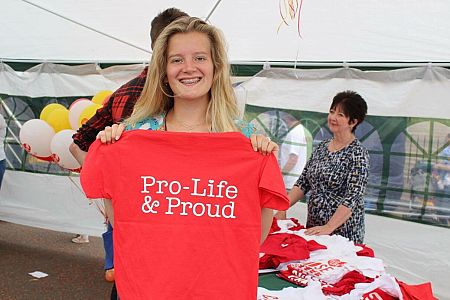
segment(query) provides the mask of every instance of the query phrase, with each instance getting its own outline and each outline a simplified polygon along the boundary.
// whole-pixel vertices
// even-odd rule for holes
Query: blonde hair
[[[164,79],[166,78],[167,56],[168,43],[171,37],[178,33],[184,33],[197,32],[207,34],[211,45],[211,55],[214,68],[214,72],[206,116],[207,121],[211,123],[212,132],[221,132],[236,131],[237,129],[235,122],[239,114],[236,100],[231,81],[231,75],[226,52],[224,39],[221,32],[213,26],[206,23],[201,19],[193,17],[181,17],[166,27],[159,36],[155,44],[153,53],[149,67],[145,84],[142,92],[134,107],[133,112],[129,118],[124,121],[128,125],[132,125],[146,118],[156,116],[168,112],[174,105],[173,93],[169,87],[164,85]]]

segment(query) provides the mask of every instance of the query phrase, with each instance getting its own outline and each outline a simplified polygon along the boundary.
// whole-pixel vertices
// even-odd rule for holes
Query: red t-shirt
[[[115,276],[118,293],[121,299],[256,299],[257,291],[259,246],[261,230],[261,206],[281,210],[288,209],[288,200],[277,160],[273,155],[265,156],[253,151],[249,140],[240,133],[182,133],[140,130],[133,130],[123,134],[119,142],[111,145],[103,145],[96,141],[90,148],[81,173],[81,183],[88,198],[108,198],[113,200],[115,220],[114,233]]]

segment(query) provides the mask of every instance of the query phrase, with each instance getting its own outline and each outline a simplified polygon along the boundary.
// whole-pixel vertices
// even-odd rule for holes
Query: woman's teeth
[[[189,79],[184,79],[180,80],[181,83],[186,84],[193,84],[198,82],[199,80],[200,82],[200,78],[193,78]]]

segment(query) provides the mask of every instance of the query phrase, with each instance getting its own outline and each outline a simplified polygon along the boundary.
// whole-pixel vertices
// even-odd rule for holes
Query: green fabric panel
[[[366,197],[366,212],[383,215],[446,227],[450,227],[450,171],[437,170],[439,164],[446,163],[450,165],[450,157],[439,155],[445,148],[450,146],[447,136],[450,132],[450,119],[444,119],[401,117],[367,116],[366,120],[357,127],[356,134],[358,138],[369,151],[371,159],[371,166]],[[305,130],[308,158],[311,153],[311,149],[324,139],[331,138],[332,134],[327,127],[327,113],[296,110],[278,109],[247,105],[245,112],[246,120],[252,122],[281,146],[286,135],[292,128],[291,124],[302,124]],[[268,124],[268,114],[275,116],[276,123]]]

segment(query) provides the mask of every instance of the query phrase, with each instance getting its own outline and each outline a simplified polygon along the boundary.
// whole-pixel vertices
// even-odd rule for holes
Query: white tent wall
[[[78,177],[74,177],[45,174],[37,174],[26,172],[7,170],[2,185],[2,189],[0,192],[0,220],[7,221],[13,223],[65,232],[90,234],[89,235],[99,236],[105,231],[104,218],[102,214],[104,207],[102,200],[96,200],[88,201],[85,197],[80,185]]]
[[[448,103],[450,86],[450,70],[440,67],[434,67],[430,64],[423,67],[401,69],[386,71],[365,71],[349,68],[303,70],[274,68],[262,71],[240,86],[246,91],[246,104],[284,109],[300,109],[306,111],[315,111],[325,113],[329,111],[330,100],[338,92],[348,89],[355,89],[364,96],[369,106],[369,114],[383,116],[426,117],[448,119],[449,111],[441,108],[446,107],[450,108]],[[436,105],[429,105],[431,100]]]
[[[123,83],[137,76],[144,68],[144,64],[138,65],[115,66],[104,69],[100,68],[97,64],[88,64],[76,66],[69,66],[60,64],[44,63],[35,66],[23,72],[14,71],[7,63],[0,62],[0,93],[10,95],[19,95],[33,98],[42,97],[63,97],[90,96],[94,95],[101,90],[115,90]]]

